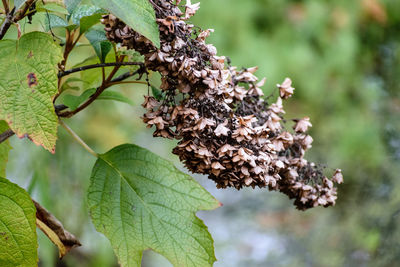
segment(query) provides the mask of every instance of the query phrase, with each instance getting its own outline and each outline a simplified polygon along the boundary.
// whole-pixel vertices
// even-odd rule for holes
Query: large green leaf
[[[25,190],[3,178],[0,177],[0,266],[5,267],[30,267],[37,266],[38,258],[37,252],[36,217],[36,209],[29,195]]]
[[[54,43],[51,36],[47,34],[38,32],[32,32],[22,36],[19,40],[0,40],[0,119],[6,120],[11,129],[21,138],[27,136],[35,143],[41,145],[50,151],[54,152],[57,136],[57,127],[58,123],[52,100],[57,91],[58,72],[57,65],[62,59],[62,53],[60,47]]]
[[[123,21],[133,29],[148,38],[156,47],[160,48],[159,31],[158,26],[156,22],[155,13],[151,5],[148,0],[92,0],[93,4],[94,4],[107,10],[117,17]]]
[[[204,224],[195,214],[198,210],[209,210],[217,208],[220,204],[200,185],[192,178],[175,168],[171,162],[163,159],[147,150],[134,145],[126,144],[117,147],[100,156],[95,165],[91,177],[91,184],[88,191],[88,202],[92,219],[97,230],[103,233],[109,239],[122,266],[140,266],[143,249],[151,249],[163,255],[175,266],[211,266],[215,260],[213,245],[213,241]]]
[[[9,151],[11,150],[11,145],[9,144],[9,140],[7,140],[0,144],[0,176],[6,177],[6,163],[7,165]],[[4,132],[5,131],[9,128],[6,122],[2,120],[0,120],[0,133]]]

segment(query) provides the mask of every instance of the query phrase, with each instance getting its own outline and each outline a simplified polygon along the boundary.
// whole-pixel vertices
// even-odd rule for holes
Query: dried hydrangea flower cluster
[[[121,21],[111,15],[104,16],[102,21],[109,39],[130,49],[134,49],[144,55],[147,69],[161,73],[163,97],[159,102],[153,96],[146,96],[143,105],[147,111],[142,120],[150,127],[155,126],[154,136],[180,140],[173,151],[191,172],[208,174],[210,179],[214,180],[219,188],[234,187],[238,189],[247,186],[267,187],[271,190],[280,191],[295,199],[294,205],[301,210],[313,207],[334,205],[337,195],[334,184],[343,182],[343,178],[340,170],[336,170],[332,179],[328,179],[316,165],[304,159],[305,151],[311,147],[312,137],[306,133],[311,124],[308,117],[295,121],[293,133],[286,131],[282,124],[284,111],[281,101],[292,96],[294,90],[291,80],[287,78],[282,84],[278,84],[279,96],[276,102],[269,105],[264,101],[262,88],[266,79],[260,80],[253,74],[258,68],[238,69],[230,65],[226,57],[217,56],[217,49],[211,44],[206,44],[206,39],[212,30],[201,31],[186,21],[199,9],[199,4],[193,4],[188,0],[182,13],[178,3],[168,0],[152,0],[160,30],[161,48],[157,49],[149,40],[134,31]]]

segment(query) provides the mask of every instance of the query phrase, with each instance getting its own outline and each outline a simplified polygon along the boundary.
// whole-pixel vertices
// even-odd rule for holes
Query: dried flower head
[[[265,79],[259,80],[254,74],[258,67],[239,69],[230,65],[225,56],[217,56],[217,48],[205,42],[212,30],[199,31],[196,27],[185,22],[199,10],[199,5],[187,1],[183,11],[171,0],[152,0],[160,31],[160,49],[155,48],[148,39],[134,31],[121,21],[111,15],[104,16],[102,22],[105,26],[108,39],[130,49],[134,49],[144,55],[146,69],[161,73],[161,88],[164,97],[160,102],[147,95],[143,104],[147,111],[142,120],[150,127],[157,128],[153,135],[180,140],[173,151],[190,171],[207,175],[216,182],[218,188],[234,187],[238,189],[245,187],[267,187],[271,190],[277,190],[293,198],[297,208],[303,210],[317,206],[330,206],[335,204],[336,196],[335,184],[344,181],[339,169],[332,179],[328,179],[316,164],[308,162],[303,156],[310,147],[313,139],[305,133],[311,125],[308,117],[296,121],[293,133],[288,132],[282,124],[284,111],[282,101],[292,96],[293,92],[292,81],[288,78],[278,86],[280,96],[275,103],[267,103],[261,88],[265,84]]]

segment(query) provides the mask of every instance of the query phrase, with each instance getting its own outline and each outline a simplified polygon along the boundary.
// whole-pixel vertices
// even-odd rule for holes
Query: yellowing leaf
[[[218,208],[220,203],[192,178],[175,168],[171,162],[163,159],[147,150],[134,145],[127,144],[119,146],[100,156],[96,163],[92,172],[91,183],[88,192],[88,202],[93,222],[98,231],[103,233],[109,239],[122,266],[140,266],[143,249],[151,249],[165,256],[174,266],[197,267],[211,266],[215,260],[213,245],[213,241],[205,225],[195,214],[198,210],[208,210]]]
[[[59,250],[59,257],[61,258],[67,254],[67,250],[66,248],[60,239],[55,232],[39,219],[36,219],[36,223],[38,228],[51,240],[51,242],[55,244]]]
[[[57,65],[62,59],[62,55],[60,47],[54,43],[50,35],[38,32],[32,32],[22,36],[20,40],[0,40],[0,118],[6,121],[10,127],[16,134],[20,138],[27,136],[35,143],[42,146],[54,153],[57,136],[57,127],[58,123],[52,100],[57,91],[58,72]]]

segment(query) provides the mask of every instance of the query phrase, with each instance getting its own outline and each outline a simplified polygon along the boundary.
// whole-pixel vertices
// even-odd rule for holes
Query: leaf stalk
[[[100,156],[84,142],[75,132],[60,119],[59,122],[62,127],[72,136],[75,141],[79,144],[87,151],[91,154],[96,157]]]

